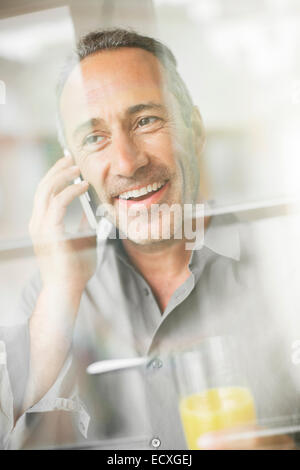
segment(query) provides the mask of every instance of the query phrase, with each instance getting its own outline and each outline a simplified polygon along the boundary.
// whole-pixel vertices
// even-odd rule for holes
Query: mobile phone
[[[85,193],[80,196],[79,197],[82,207],[89,223],[91,228],[96,231],[98,224],[96,214],[96,209],[97,209],[96,205],[93,200],[93,196],[89,190],[88,189]],[[80,176],[76,178],[73,182],[77,184],[83,181],[81,174]],[[64,155],[67,156],[71,155],[68,149],[64,149]]]

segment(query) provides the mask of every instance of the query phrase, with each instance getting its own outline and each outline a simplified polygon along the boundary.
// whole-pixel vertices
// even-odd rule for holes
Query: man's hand
[[[79,168],[72,166],[72,157],[64,157],[53,166],[39,184],[34,201],[34,206],[29,228],[40,269],[42,280],[42,289],[40,293],[33,313],[30,319],[30,371],[23,406],[21,413],[29,408],[43,397],[56,380],[71,348],[74,326],[78,311],[82,294],[87,282],[93,274],[96,266],[96,236],[73,239],[66,236],[63,221],[67,207],[76,197],[84,193],[89,186],[86,182],[79,184],[68,184],[81,173]]]
[[[55,164],[41,181],[35,194],[33,211],[29,226],[29,230],[39,264],[44,288],[56,286],[65,288],[64,290],[78,293],[83,291],[87,282],[92,275],[96,265],[96,257],[95,253],[96,237],[92,237],[72,239],[65,234],[64,223],[64,218],[68,205],[77,197],[83,194],[88,188],[88,182],[77,184],[68,184],[74,179],[80,175],[79,167],[72,165],[72,157],[64,157]]]
[[[271,430],[262,428],[257,426],[241,426],[219,431],[217,431],[203,434],[198,441],[199,448],[205,450],[295,450],[295,443],[293,439],[287,435],[282,434],[278,435],[273,435]]]

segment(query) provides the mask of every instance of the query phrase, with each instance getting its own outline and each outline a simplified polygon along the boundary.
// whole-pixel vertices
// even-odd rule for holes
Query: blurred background
[[[55,85],[63,64],[81,34],[100,27],[131,27],[143,34],[155,36],[169,46],[178,60],[178,68],[202,114],[207,133],[204,159],[210,183],[213,207],[220,212],[234,212],[243,220],[254,222],[257,257],[262,260],[260,273],[268,299],[274,304],[274,316],[282,322],[288,347],[300,338],[298,307],[299,303],[299,250],[300,146],[300,4],[297,0],[40,0],[2,0],[0,6],[0,266],[1,304],[0,325],[10,325],[22,321],[17,306],[20,291],[37,269],[27,229],[31,213],[34,194],[39,181],[49,168],[62,154],[56,135]],[[81,217],[81,205],[76,201],[69,210],[68,221],[72,230],[76,230]]]

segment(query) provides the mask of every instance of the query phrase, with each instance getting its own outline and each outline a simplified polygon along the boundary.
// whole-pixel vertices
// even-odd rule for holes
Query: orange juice
[[[250,392],[247,388],[239,387],[222,387],[207,390],[201,393],[193,394],[182,399],[180,403],[180,413],[187,442],[189,449],[199,449],[197,442],[200,435],[207,432],[216,431],[235,426],[246,424],[253,424],[256,418],[255,413],[254,401]]]

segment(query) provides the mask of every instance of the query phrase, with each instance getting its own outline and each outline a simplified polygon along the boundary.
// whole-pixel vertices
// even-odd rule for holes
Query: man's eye
[[[86,137],[83,142],[84,145],[90,145],[102,143],[104,139],[104,136],[98,135],[90,135]]]
[[[154,123],[159,120],[159,118],[154,116],[148,116],[150,117],[145,117],[139,120],[137,125],[138,127],[142,127],[148,125],[150,125]]]

